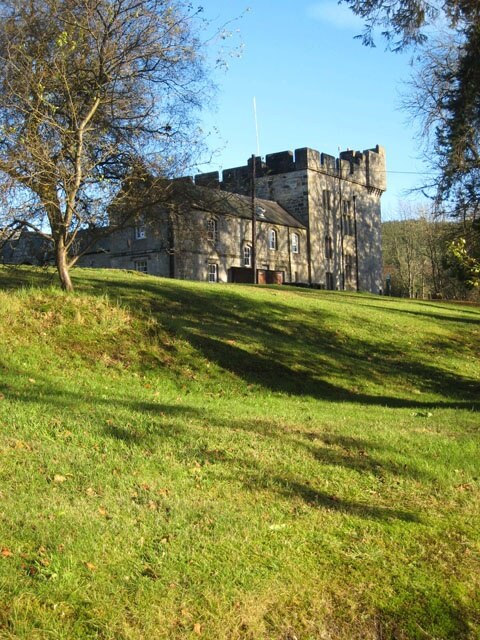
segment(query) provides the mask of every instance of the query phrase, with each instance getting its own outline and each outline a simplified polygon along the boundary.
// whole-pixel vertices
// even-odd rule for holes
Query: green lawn
[[[0,638],[122,640],[204,638],[215,640],[479,639],[480,633],[479,478],[480,307],[418,302],[339,292],[324,292],[290,288],[203,284],[166,280],[120,271],[75,270],[73,276],[76,292],[69,296],[56,288],[52,274],[38,269],[0,269]]]

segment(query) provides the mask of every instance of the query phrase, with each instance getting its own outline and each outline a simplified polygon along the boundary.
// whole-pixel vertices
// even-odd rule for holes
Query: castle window
[[[331,192],[328,190],[323,190],[322,197],[323,203],[323,207],[325,211],[330,211],[331,209]]]
[[[331,259],[333,256],[333,244],[332,237],[327,235],[326,237],[325,235],[325,255],[326,259]]]
[[[243,259],[244,267],[251,267],[252,265],[252,247],[248,245],[245,245],[244,248],[243,255]]]
[[[209,263],[208,266],[208,282],[218,282],[218,265],[215,263]]]
[[[268,245],[270,250],[277,250],[278,247],[277,232],[275,229],[270,229],[269,232],[269,240]]]
[[[343,224],[343,231],[344,235],[351,236],[355,235],[354,234],[354,224],[353,217],[350,215],[344,215],[342,216]]]
[[[143,215],[142,215],[137,219],[137,223],[135,227],[135,239],[138,240],[145,239],[146,237],[146,232],[145,219]]]
[[[210,241],[214,242],[218,240],[218,224],[216,219],[211,218],[207,222],[207,239]]]
[[[299,253],[299,236],[297,233],[293,233],[291,237],[291,249],[292,253],[297,254]]]
[[[136,260],[138,261],[134,261],[134,267],[136,271],[143,273],[148,273],[148,269],[147,260]]]

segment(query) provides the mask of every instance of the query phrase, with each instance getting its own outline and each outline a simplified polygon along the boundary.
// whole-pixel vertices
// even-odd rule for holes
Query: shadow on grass
[[[470,611],[460,599],[457,594],[446,589],[439,590],[433,586],[418,585],[407,597],[392,599],[390,606],[381,606],[377,622],[377,638],[382,639],[411,638],[426,639],[465,640],[477,638],[474,629],[475,622],[478,618],[474,611],[474,602]],[[473,626],[468,624],[467,620],[472,620]]]
[[[476,381],[421,361],[411,353],[400,353],[394,343],[363,340],[343,336],[328,326],[336,323],[334,317],[326,310],[306,309],[292,318],[292,307],[277,301],[278,291],[270,288],[270,300],[253,300],[230,288],[183,288],[166,280],[145,279],[141,284],[145,296],[142,301],[147,311],[154,314],[167,330],[191,343],[204,357],[247,382],[280,393],[313,397],[317,399],[397,407],[429,408],[436,406],[465,408],[476,410],[480,409],[480,387]],[[108,291],[134,308],[138,308],[138,283],[122,282]],[[430,401],[401,397],[402,385],[407,379],[424,393],[441,395],[445,399]],[[367,393],[355,389],[376,378],[379,387],[388,386],[399,390],[399,395]],[[333,376],[344,378],[351,386],[347,388],[329,382]],[[98,279],[96,288],[101,290],[102,280]]]
[[[188,405],[179,406],[164,403],[160,404],[78,393],[53,388],[38,380],[36,386],[15,391],[9,384],[0,383],[0,389],[7,400],[11,395],[17,402],[36,403],[44,407],[47,403],[52,409],[51,415],[57,416],[59,412],[81,411],[82,404],[88,407],[101,407],[95,421],[102,435],[130,448],[155,451],[162,442],[169,441],[174,448],[176,457],[190,464],[194,461],[201,466],[205,464],[219,464],[227,475],[229,483],[232,479],[239,481],[250,491],[269,491],[293,500],[299,498],[311,507],[332,510],[364,518],[383,520],[397,519],[406,522],[418,522],[420,518],[414,513],[399,509],[375,506],[334,496],[315,488],[311,483],[286,471],[283,475],[268,463],[260,464],[256,459],[245,454],[234,456],[221,449],[211,449],[199,440],[199,431],[206,422],[211,429],[265,433],[265,425],[257,420],[234,419],[224,420],[215,415]],[[338,455],[324,448],[312,446],[309,440],[299,441],[297,431],[289,435],[282,429],[272,429],[269,436],[289,441],[292,449],[311,456],[322,464],[333,464],[360,472],[372,470],[364,467],[350,456]],[[372,460],[372,467],[391,475],[419,476],[414,469]],[[128,425],[115,417],[122,409],[129,409]],[[322,478],[322,471],[320,466],[316,477]],[[145,422],[146,411],[151,417]],[[114,417],[105,420],[106,414]],[[105,407],[110,411],[103,415]],[[138,421],[134,413],[139,413]]]
[[[0,265],[0,290],[14,290],[29,287],[50,287],[58,282],[58,277],[55,270],[50,267],[37,267],[13,265]]]
[[[334,329],[339,319],[327,308],[315,305],[316,292],[300,291],[294,295],[308,301],[303,309],[294,308],[281,300],[282,291],[274,288],[261,288],[262,297],[255,297],[260,290],[252,286],[248,297],[244,288],[213,286],[186,286],[181,282],[149,277],[140,280],[117,273],[107,280],[103,274],[83,271],[77,287],[97,296],[107,294],[130,308],[132,312],[154,319],[167,332],[188,342],[204,357],[239,379],[275,393],[304,396],[326,401],[368,404],[397,408],[462,408],[477,411],[480,407],[480,388],[478,381],[449,371],[411,351],[400,352],[393,336],[380,341],[376,335],[359,338]],[[373,296],[350,296],[361,304],[372,306]],[[341,299],[347,308],[349,295],[331,293],[334,299]],[[413,397],[412,388],[427,397]],[[446,318],[453,323],[454,318],[447,314]],[[362,321],[368,324],[368,316]]]
[[[414,513],[398,509],[374,506],[363,503],[346,500],[334,495],[329,495],[324,492],[319,491],[306,484],[291,480],[286,480],[278,477],[273,480],[280,485],[282,493],[288,497],[297,496],[303,499],[306,504],[313,507],[321,507],[326,509],[340,512],[364,518],[383,520],[400,520],[406,522],[413,522],[417,523],[421,521],[419,517]]]
[[[372,304],[367,304],[366,306],[383,312],[405,314],[422,318],[430,321],[434,320],[441,323],[459,323],[470,324],[480,326],[480,311],[477,312],[463,309],[457,309],[457,315],[434,313],[427,311],[423,312],[418,310],[402,309],[398,307],[391,307]],[[464,314],[468,313],[476,317],[463,317],[459,314]]]

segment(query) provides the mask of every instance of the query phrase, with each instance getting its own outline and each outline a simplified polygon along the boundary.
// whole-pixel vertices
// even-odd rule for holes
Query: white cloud
[[[335,0],[324,0],[309,5],[307,8],[307,14],[310,18],[327,23],[336,28],[351,30],[361,33],[363,29],[363,21],[357,16],[344,4],[339,5]]]

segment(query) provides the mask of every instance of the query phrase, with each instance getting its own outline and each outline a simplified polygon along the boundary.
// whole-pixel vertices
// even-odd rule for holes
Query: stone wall
[[[347,289],[379,292],[382,284],[381,233],[380,197],[386,187],[385,150],[378,146],[361,152],[349,150],[340,153],[339,158],[308,148],[304,148],[265,155],[264,162],[260,157],[250,158],[246,165],[223,170],[221,175],[217,172],[195,175],[194,184],[213,187],[246,195],[251,194],[253,161],[255,163],[255,192],[257,197],[275,201],[301,222],[308,227],[308,236],[306,240],[310,255],[309,278],[312,284],[339,289]],[[330,237],[333,249],[331,258],[326,256],[326,241]]]
[[[244,246],[252,246],[252,220],[231,215],[216,215],[209,212],[192,209],[187,216],[170,216],[170,228],[167,217],[160,215],[144,224],[144,237],[139,239],[135,228],[127,228],[116,232],[103,241],[103,245],[80,259],[79,266],[92,267],[104,267],[141,270],[145,264],[147,272],[153,275],[207,281],[210,264],[216,264],[218,269],[218,281],[227,283],[231,278],[231,268],[244,268]],[[305,229],[272,224],[266,221],[257,220],[256,236],[257,268],[283,272],[285,282],[308,283],[307,234]],[[278,249],[270,249],[268,245],[268,233],[272,228],[277,232]],[[209,239],[207,229],[208,220],[215,220],[217,227],[216,239]],[[299,240],[299,253],[291,253],[291,233],[297,233]]]
[[[326,288],[368,291],[378,293],[382,285],[381,228],[380,198],[386,187],[385,152],[380,146],[360,152],[348,150],[340,153],[339,158],[308,148],[269,154],[264,159],[252,157],[246,165],[224,170],[221,175],[217,172],[196,175],[194,179],[196,185],[250,196],[252,185],[252,169],[255,162],[255,192],[257,197],[276,202],[307,228],[290,228],[284,224],[274,225],[257,218],[257,268],[282,272],[286,282],[308,283]],[[231,276],[231,269],[244,267],[244,247],[251,244],[251,218],[223,213],[219,215],[187,205],[181,215],[168,214],[159,207],[146,221],[138,220],[136,226],[117,231],[98,242],[94,249],[80,259],[79,265],[144,270],[155,275],[200,280],[208,280],[209,265],[217,264],[219,281],[227,281]],[[27,235],[17,248],[21,260],[27,261],[32,239]],[[209,239],[206,225],[209,218],[216,219],[218,234],[215,240]],[[278,245],[275,251],[268,247],[268,232],[273,228],[277,231]],[[291,232],[299,234],[300,253],[294,254],[291,249]]]

